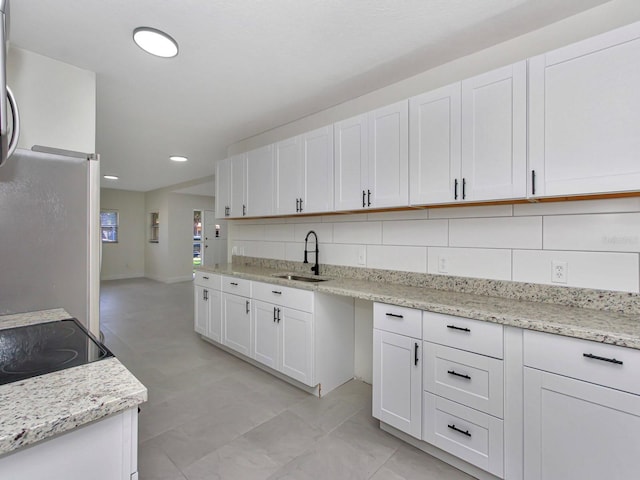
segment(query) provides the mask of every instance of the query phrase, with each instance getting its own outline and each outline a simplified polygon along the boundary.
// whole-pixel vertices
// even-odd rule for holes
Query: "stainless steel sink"
[[[289,280],[305,282],[314,283],[326,281],[327,279],[316,277],[312,277],[302,276],[290,274],[280,274],[276,275],[273,275],[274,277]]]

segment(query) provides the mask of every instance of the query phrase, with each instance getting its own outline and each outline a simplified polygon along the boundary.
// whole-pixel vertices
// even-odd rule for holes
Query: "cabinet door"
[[[371,207],[375,208],[405,206],[409,204],[408,149],[408,99],[382,108],[369,113],[369,128],[368,137],[369,141],[368,176],[367,190],[371,190]]]
[[[413,338],[374,329],[373,364],[373,416],[390,425],[421,440],[421,417],[422,387],[421,382],[422,364],[418,350],[421,342]]]
[[[209,308],[208,299],[209,290],[206,288],[199,285],[194,285],[194,328],[196,332],[202,335],[206,335],[207,333],[208,312]]]
[[[216,183],[215,200],[216,218],[224,218],[230,215],[228,208],[230,205],[231,180],[230,159],[226,159],[216,163]]]
[[[229,294],[223,294],[223,344],[247,356],[250,356],[251,336],[251,325],[250,302],[248,298]]]
[[[303,213],[329,212],[333,210],[334,200],[334,160],[333,127],[329,126],[302,135],[303,164],[302,179],[302,202],[301,209]]]
[[[588,480],[637,478],[640,465],[638,450],[640,443],[640,397],[593,384],[525,367],[524,376],[524,460],[525,480],[552,480],[579,479]]]
[[[299,199],[302,198],[301,188],[303,171],[303,163],[300,137],[295,137],[278,143],[275,146],[275,213],[281,215],[293,214],[299,212]]]
[[[414,205],[451,202],[457,200],[460,191],[456,192],[455,183],[460,181],[461,139],[461,83],[456,83],[410,99],[409,111],[410,115],[409,157],[410,161],[410,203]]]
[[[222,343],[222,295],[220,291],[214,290],[208,290],[208,313],[207,317],[208,321],[206,336],[212,340],[217,342]]]
[[[247,216],[268,216],[273,214],[273,207],[274,185],[273,175],[274,169],[274,145],[268,145],[247,153]]]
[[[549,196],[640,190],[640,88],[640,24],[636,23],[546,54],[531,58],[529,63],[530,113],[530,167],[535,173],[535,192],[529,191],[533,196]]]
[[[281,362],[280,369],[284,374],[309,386],[316,386],[313,376],[314,358],[314,340],[313,317],[311,313],[299,311],[279,306],[280,310],[277,322],[280,330],[281,356]]]
[[[231,181],[230,204],[230,217],[243,217],[246,213],[246,200],[247,178],[247,154],[241,154],[231,157],[230,161]]]
[[[462,200],[477,201],[522,198],[526,197],[526,181],[527,93],[526,60],[462,81]]]
[[[275,305],[261,301],[253,300],[253,317],[254,333],[251,352],[251,358],[272,368],[278,369],[278,335],[277,308]]]
[[[359,209],[368,206],[366,187],[368,180],[368,128],[367,115],[362,115],[357,117],[339,122],[334,125],[334,143],[335,189],[334,193],[335,201],[335,211]]]

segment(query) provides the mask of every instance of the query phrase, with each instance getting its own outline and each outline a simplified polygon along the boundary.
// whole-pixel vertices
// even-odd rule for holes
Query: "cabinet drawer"
[[[502,325],[431,312],[423,312],[423,340],[501,359],[503,358],[503,329]]]
[[[420,310],[380,303],[374,303],[374,328],[416,338],[422,338],[422,319]]]
[[[424,390],[498,417],[503,418],[503,398],[504,382],[503,361],[497,359],[460,350],[424,341],[423,346],[424,364],[423,368]]]
[[[524,364],[531,367],[640,395],[640,350],[622,347],[591,341],[546,333],[524,330]]]
[[[308,312],[313,312],[313,292],[305,290],[258,282],[253,282],[252,292],[253,298],[278,305]]]
[[[222,291],[224,292],[246,297],[251,297],[251,281],[249,280],[226,276],[222,276],[221,282],[222,284]]]
[[[196,284],[214,290],[221,290],[221,276],[217,274],[207,273],[209,272],[195,271],[194,283]]]
[[[504,440],[503,421],[494,417],[445,399],[425,391],[423,403],[424,407],[423,422],[423,440],[436,446],[476,466],[502,478],[504,473],[504,461],[503,446]]]

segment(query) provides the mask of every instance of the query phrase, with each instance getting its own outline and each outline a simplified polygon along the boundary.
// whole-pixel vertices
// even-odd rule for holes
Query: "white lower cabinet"
[[[221,280],[219,275],[197,272],[194,281],[194,328],[196,332],[210,339],[218,342],[222,342],[222,304],[220,288],[220,284]]]
[[[554,480],[574,478],[584,480],[637,478],[640,470],[640,457],[637,452],[640,442],[640,393],[639,369],[640,351],[582,340],[535,332],[524,331],[524,378],[524,480]]]
[[[251,331],[252,327],[251,314],[251,303],[249,298],[227,293],[222,293],[223,327],[223,335],[222,344],[242,354],[249,356],[251,345]]]

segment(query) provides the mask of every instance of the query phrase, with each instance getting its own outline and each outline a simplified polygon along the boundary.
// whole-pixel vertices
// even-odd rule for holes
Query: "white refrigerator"
[[[99,160],[96,155],[65,151],[35,146],[32,150],[18,149],[0,168],[0,315],[61,307],[75,317],[95,335],[99,335],[100,218]]]

